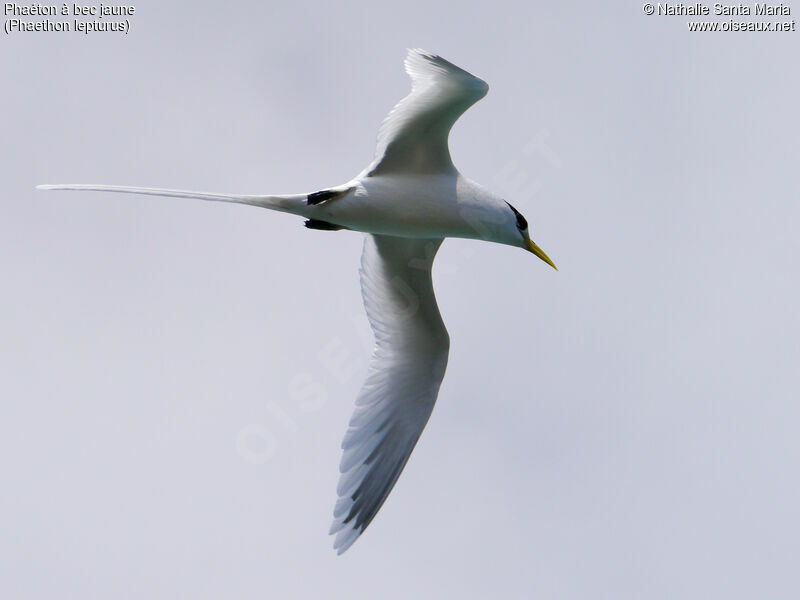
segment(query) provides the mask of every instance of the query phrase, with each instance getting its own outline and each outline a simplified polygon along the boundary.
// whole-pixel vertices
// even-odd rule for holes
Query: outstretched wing
[[[430,416],[446,369],[449,347],[449,338],[438,309],[431,280],[431,266],[442,239],[415,239],[378,235],[366,235],[360,272],[363,298],[368,318],[374,333],[376,343],[367,378],[360,392],[342,446],[344,451],[340,465],[341,475],[337,490],[339,498],[334,510],[334,520],[330,533],[336,535],[334,546],[340,555],[352,544],[371,522],[394,486]]]
[[[393,108],[380,127],[375,158],[366,171],[369,176],[397,172],[433,172],[454,169],[448,146],[449,132],[456,120],[472,105],[486,95],[489,87],[484,81],[438,56],[417,49],[409,51],[405,60],[405,68],[412,81],[412,91]]]

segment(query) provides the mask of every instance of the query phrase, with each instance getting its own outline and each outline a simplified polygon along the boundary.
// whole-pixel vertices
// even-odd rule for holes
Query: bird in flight
[[[236,195],[164,189],[83,184],[39,185],[38,189],[116,192],[219,201],[252,205],[304,217],[306,228],[325,231],[350,230],[365,233],[360,273],[363,302],[375,339],[374,351],[342,444],[343,453],[331,534],[335,534],[334,547],[339,554],[348,549],[372,521],[398,479],[431,414],[447,366],[450,341],[436,302],[430,273],[435,255],[445,237],[477,239],[523,248],[555,268],[549,257],[532,241],[527,221],[514,206],[459,173],[451,159],[448,144],[449,132],[457,119],[488,92],[487,83],[440,57],[421,50],[409,50],[404,67],[411,80],[411,92],[392,109],[379,128],[375,158],[360,174],[346,183],[311,193],[287,195]]]

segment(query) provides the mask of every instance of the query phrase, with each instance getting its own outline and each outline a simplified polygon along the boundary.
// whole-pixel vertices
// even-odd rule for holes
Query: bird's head
[[[505,202],[509,209],[513,217],[513,221],[509,219],[509,228],[512,227],[516,230],[516,234],[512,234],[512,239],[516,241],[515,245],[524,249],[532,253],[558,271],[556,266],[543,250],[530,238],[529,230],[527,221],[521,213],[509,203]]]

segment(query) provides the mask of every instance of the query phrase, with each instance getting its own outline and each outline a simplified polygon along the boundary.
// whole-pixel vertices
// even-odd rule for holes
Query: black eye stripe
[[[517,226],[520,230],[524,230],[528,228],[528,224],[526,220],[520,212],[514,207],[506,201],[506,203],[511,209],[515,215],[517,220]]]

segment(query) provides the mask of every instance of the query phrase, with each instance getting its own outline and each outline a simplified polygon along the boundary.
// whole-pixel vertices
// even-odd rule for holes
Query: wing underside
[[[456,120],[472,105],[486,95],[489,87],[484,81],[440,57],[421,50],[410,50],[405,61],[405,68],[412,81],[412,91],[392,109],[381,125],[378,136],[375,158],[367,170],[367,175],[378,175],[397,172],[433,172],[454,169],[448,147],[449,132]]]
[[[404,467],[432,411],[446,367],[450,341],[437,306],[431,279],[431,264],[442,239],[413,239],[367,234],[362,257],[361,276],[362,292],[367,315],[375,336],[376,345],[366,380],[360,392],[342,446],[341,472],[331,534],[336,534],[334,546],[341,555],[368,526],[388,496]]]

